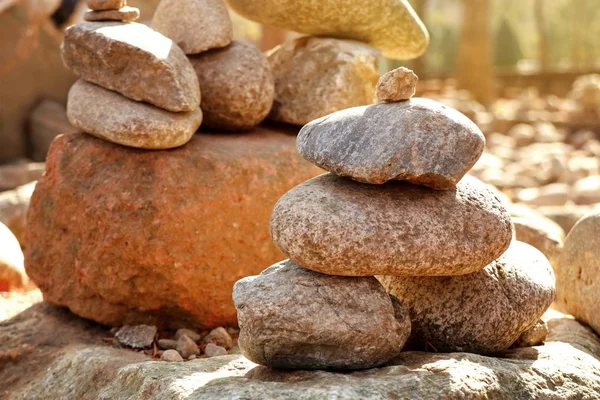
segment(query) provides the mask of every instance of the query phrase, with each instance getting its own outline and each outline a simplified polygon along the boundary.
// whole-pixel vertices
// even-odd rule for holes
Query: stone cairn
[[[382,76],[377,87],[378,104],[339,111],[306,124],[298,136],[297,147],[303,157],[331,173],[316,177],[292,189],[279,200],[272,213],[270,229],[274,244],[291,259],[272,266],[259,275],[238,280],[233,291],[240,329],[239,346],[246,357],[255,362],[277,368],[320,369],[360,369],[380,366],[392,360],[404,347],[431,351],[491,354],[516,346],[527,346],[542,343],[548,328],[539,319],[554,299],[555,283],[552,268],[544,255],[530,245],[512,240],[511,218],[501,201],[488,186],[466,174],[481,155],[486,141],[477,126],[461,113],[432,100],[413,98],[417,77],[409,70],[402,68]]]

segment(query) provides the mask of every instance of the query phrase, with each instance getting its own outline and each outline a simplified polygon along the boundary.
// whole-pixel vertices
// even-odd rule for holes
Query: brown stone
[[[196,132],[202,121],[202,111],[198,108],[192,112],[173,113],[148,104],[131,100],[116,92],[111,91],[83,80],[78,80],[71,89],[69,95],[67,114],[72,125],[85,132],[111,142],[126,146],[147,149],[167,149],[181,146],[188,142]]]
[[[379,278],[386,289],[404,302],[409,307],[413,330],[410,341],[421,349],[433,348],[441,352],[464,352],[484,354],[492,353],[508,349],[522,334],[536,323],[552,303],[555,293],[555,280],[552,268],[541,252],[525,243],[514,241],[507,252],[480,271],[471,274],[449,277],[400,277],[384,276]]]
[[[521,334],[517,341],[514,345],[517,347],[529,347],[543,345],[547,338],[549,331],[548,327],[545,321],[541,320],[534,325],[530,328]]]
[[[344,277],[324,275],[303,268],[289,260],[271,266],[259,275],[242,279],[235,284],[233,291],[234,302],[238,311],[238,320],[240,328],[239,346],[245,356],[255,362],[277,368],[308,369],[364,369],[382,365],[400,353],[410,333],[410,323],[407,311],[399,302],[394,303],[378,281],[373,277]]]
[[[211,328],[236,324],[236,314],[231,298],[233,283],[243,277],[255,274],[282,257],[271,242],[268,232],[269,217],[275,201],[293,186],[319,173],[318,169],[305,162],[295,151],[295,133],[259,128],[248,135],[216,135],[209,132],[194,136],[187,145],[173,150],[148,152],[120,146],[83,134],[63,135],[56,139],[49,154],[47,174],[40,180],[32,198],[28,219],[29,225],[26,261],[27,269],[50,303],[68,307],[76,314],[110,325],[137,324],[141,323],[173,328]]]
[[[399,67],[383,75],[377,83],[376,92],[377,101],[381,103],[386,102],[392,102],[408,100],[414,96],[416,92],[416,85],[418,81],[418,76],[410,69],[403,67]]]
[[[203,97],[201,107],[204,114],[204,126],[212,128],[235,131],[252,129],[265,119],[269,112],[273,103],[274,89],[273,77],[266,58],[254,45],[234,40],[230,45],[224,48],[211,50],[189,58],[197,74]]]
[[[134,23],[104,22],[89,22],[71,26],[65,32],[62,49],[62,57],[66,67],[82,78],[105,88],[116,91],[134,100],[147,102],[167,110],[175,112],[194,111],[200,106],[200,92],[197,77],[187,58],[181,49],[168,38],[142,24]]]
[[[122,8],[127,5],[127,0],[87,0],[87,6],[92,10],[102,11],[107,10],[117,10]]]
[[[226,0],[230,7],[242,16],[259,23],[316,36],[328,36],[362,41],[382,50],[385,57],[405,60],[417,57],[425,51],[429,42],[429,35],[424,25],[406,0],[375,0],[369,1],[341,0]]]
[[[138,20],[140,16],[140,12],[138,8],[130,7],[126,6],[117,10],[91,11],[87,11],[84,15],[84,20],[92,22],[97,21],[109,21],[132,22]]]
[[[557,302],[561,310],[565,310],[581,321],[591,326],[596,332],[600,334],[600,314],[599,310],[600,298],[600,212],[596,210],[583,218],[575,225],[567,237],[556,271],[557,291]]]
[[[275,100],[269,119],[297,125],[304,125],[311,121],[339,110],[373,103],[376,83],[379,77],[378,61],[380,56],[375,50],[368,46],[358,42],[328,38],[302,37],[288,41],[267,53],[275,80]]]
[[[422,98],[416,98],[409,101],[373,105],[342,110],[309,123],[302,128],[298,137],[298,151],[310,162],[337,175],[349,177],[360,182],[379,184],[392,180],[402,180],[440,190],[452,189],[473,166],[482,154],[486,140],[479,128],[463,114],[438,102]]]
[[[483,183],[468,175],[453,190],[441,191],[401,182],[390,182],[384,185],[362,184],[330,173],[310,180],[289,191],[276,204],[272,215],[270,228],[274,243],[296,263],[312,270],[326,274],[356,276],[381,275],[460,275],[480,270],[503,253],[509,246],[512,236],[510,217],[500,200]]]
[[[233,27],[227,8],[222,0],[164,0],[159,3],[153,17],[151,27],[174,41],[187,54],[197,54],[215,48],[220,48],[230,44],[233,37]]]
[[[23,253],[17,239],[9,229],[4,224],[0,223],[0,292],[12,291],[16,289],[20,289],[26,286],[28,282],[28,278],[25,272],[23,261]]]

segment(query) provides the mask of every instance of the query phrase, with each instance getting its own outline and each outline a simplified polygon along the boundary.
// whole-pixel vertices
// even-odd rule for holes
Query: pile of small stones
[[[82,131],[108,141],[130,147],[158,150],[179,147],[189,142],[200,126],[225,130],[244,130],[253,128],[265,118],[272,106],[274,89],[273,79],[267,59],[257,48],[249,44],[232,41],[232,27],[227,8],[221,0],[201,1],[194,0],[162,1],[155,13],[151,28],[133,21],[139,17],[139,11],[126,5],[126,0],[87,0],[90,10],[85,15],[86,22],[72,26],[66,30],[61,51],[65,66],[81,78],[73,86],[69,94],[67,112],[70,123]],[[198,31],[199,20],[204,28]]]
[[[114,330],[115,338],[120,345],[138,350],[143,350],[158,346],[157,350],[150,353],[155,357],[167,362],[181,362],[185,360],[193,360],[200,357],[208,358],[226,355],[234,348],[234,340],[231,334],[237,333],[234,328],[227,329],[220,327],[213,329],[209,333],[202,335],[193,330],[183,328],[176,331],[172,338],[159,338],[157,327],[148,325],[126,325]]]
[[[510,215],[493,190],[473,177],[465,176],[484,151],[485,139],[478,127],[460,112],[427,99],[411,98],[417,78],[410,70],[398,69],[382,77],[378,85],[379,104],[340,111],[308,123],[298,135],[297,149],[307,160],[330,172],[295,187],[278,201],[272,215],[270,229],[275,245],[290,258],[263,271],[260,275],[241,279],[232,290],[240,328],[239,347],[251,361],[278,368],[361,370],[382,365],[393,359],[404,347],[425,350],[490,354],[518,345],[532,345],[544,340],[546,328],[539,319],[555,298],[555,277],[546,256],[526,243],[513,241]]]

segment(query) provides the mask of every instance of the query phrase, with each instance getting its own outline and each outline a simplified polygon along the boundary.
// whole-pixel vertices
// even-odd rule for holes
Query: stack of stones
[[[371,1],[339,0],[306,1],[288,0],[226,0],[231,8],[242,16],[259,23],[309,35],[292,38],[267,53],[275,81],[275,101],[269,119],[301,126],[311,121],[339,110],[373,103],[376,83],[379,76],[378,60],[380,55],[376,49],[381,50],[386,57],[405,60],[417,57],[425,51],[429,41],[427,30],[406,0],[377,0]]]
[[[109,21],[132,22],[138,20],[140,15],[139,9],[127,6],[126,0],[89,0],[87,3],[90,10],[84,14],[84,20],[89,21]]]
[[[290,259],[272,266],[259,275],[237,281],[233,292],[240,328],[239,345],[248,359],[277,368],[338,369],[360,369],[386,364],[406,346],[415,349],[449,352],[497,353],[514,345],[532,345],[544,340],[546,328],[539,319],[554,299],[555,285],[552,268],[542,253],[530,246],[513,240],[509,213],[490,187],[466,174],[481,155],[486,141],[476,125],[459,112],[429,99],[411,98],[417,78],[410,70],[398,69],[382,77],[377,86],[379,104],[340,111],[307,124],[298,135],[297,149],[307,160],[331,172],[307,181],[288,192],[276,203],[271,220],[272,240]]]

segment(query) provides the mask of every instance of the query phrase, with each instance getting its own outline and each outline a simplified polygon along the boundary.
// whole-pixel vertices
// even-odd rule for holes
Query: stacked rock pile
[[[507,349],[516,342],[527,344],[543,339],[544,325],[537,322],[553,301],[555,288],[553,270],[542,253],[526,244],[512,241],[511,219],[501,200],[484,183],[465,175],[481,155],[486,141],[476,125],[457,111],[430,100],[413,98],[415,75],[402,68],[381,78],[377,95],[382,103],[340,111],[309,123],[299,132],[297,149],[309,161],[331,172],[309,180],[291,190],[279,200],[273,211],[270,230],[274,243],[291,259],[268,268],[261,275],[242,279],[234,287],[233,296],[238,312],[240,349],[250,360],[273,367],[351,369],[367,368],[387,363],[402,350],[407,340],[412,348],[487,354]]]
[[[426,29],[406,0],[380,0],[365,2],[346,0],[307,1],[303,2],[288,0],[227,0],[230,7],[242,16],[259,23],[313,36],[295,37],[267,53],[275,81],[275,101],[269,117],[274,120],[302,126],[315,119],[339,110],[373,103],[376,83],[379,76],[378,62],[379,54],[375,49],[379,49],[389,58],[406,60],[417,57],[423,53],[428,45],[429,37]]]
[[[88,0],[87,5],[91,9],[84,14],[84,20],[89,21],[109,21],[132,22],[139,19],[140,13],[138,8],[127,6],[126,0]]]

